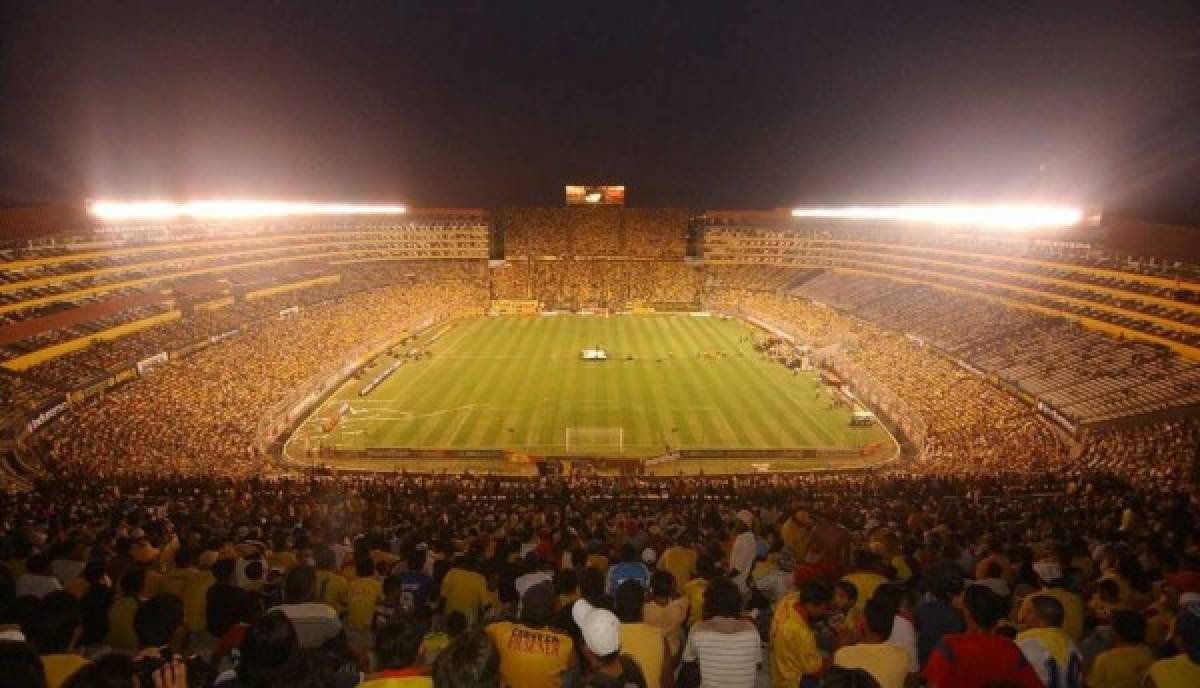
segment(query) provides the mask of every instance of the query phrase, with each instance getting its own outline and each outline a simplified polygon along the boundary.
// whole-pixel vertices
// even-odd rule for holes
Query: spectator
[[[297,654],[300,648],[296,633],[290,621],[282,612],[272,610],[264,615],[249,628],[240,647],[240,657],[235,670],[225,672],[217,679],[215,686],[222,688],[267,688],[275,677],[280,674],[291,658]]]
[[[582,658],[580,685],[597,688],[647,688],[647,682],[641,669],[636,661],[628,655],[621,652],[620,621],[611,611],[594,607],[585,600],[578,600],[572,608],[573,617],[580,630],[583,642],[580,654]],[[637,585],[637,580],[629,580],[631,584]],[[514,685],[528,685],[521,683],[508,682]]]
[[[1115,646],[1099,654],[1096,658],[1087,677],[1087,685],[1093,688],[1141,688],[1147,671],[1154,660],[1152,652],[1144,643],[1146,623],[1144,617],[1135,612],[1127,610],[1119,610],[1112,615],[1112,623],[1116,640]]]
[[[345,614],[348,606],[348,584],[346,578],[337,572],[337,555],[331,547],[326,545],[316,549],[314,555],[317,571],[316,570],[318,599],[335,610],[340,617]]]
[[[13,686],[27,686],[31,688],[45,688],[47,684],[46,672],[42,661],[33,647],[26,643],[10,640],[0,640],[0,675],[5,678],[6,683]]]
[[[697,663],[702,687],[707,688],[750,688],[755,685],[756,668],[762,663],[761,640],[755,624],[741,617],[742,597],[735,584],[723,577],[714,577],[705,587],[702,608],[702,620],[691,628],[682,658],[683,663]]]
[[[376,569],[370,555],[360,555],[354,564],[355,578],[347,584],[346,593],[347,604],[346,627],[353,645],[361,645],[370,642],[371,627],[379,600],[383,598],[383,584],[376,577]],[[316,586],[316,575],[312,583]],[[338,616],[334,613],[335,621]],[[324,605],[331,610],[330,606]]]
[[[917,605],[914,611],[914,623],[917,635],[919,665],[924,668],[932,651],[946,635],[961,633],[965,630],[961,613],[953,604],[954,598],[962,592],[962,581],[955,579],[938,578],[930,582],[926,600]]]
[[[770,667],[771,683],[774,688],[799,685],[815,685],[819,676],[827,666],[828,660],[822,656],[818,648],[815,630],[815,624],[829,614],[832,600],[832,593],[823,583],[809,581],[802,584],[795,593],[784,597],[776,606],[773,616],[770,637],[771,655]]]
[[[134,623],[136,611],[143,601],[142,590],[145,579],[145,571],[139,568],[128,571],[121,579],[121,595],[112,604],[108,612],[109,622],[108,644],[115,649],[126,650],[135,650],[138,646]]]
[[[659,629],[663,634],[667,642],[670,657],[674,660],[678,659],[682,650],[682,627],[688,616],[688,601],[676,594],[676,579],[669,571],[661,570],[652,574],[650,582],[650,599],[645,602],[642,615],[645,622]]]
[[[424,572],[427,558],[427,550],[423,548],[413,548],[407,555],[405,559],[405,569],[397,574],[402,592],[402,606],[407,612],[415,614],[421,618],[430,612],[430,600],[434,586],[432,578]]]
[[[878,599],[871,599],[865,607],[866,636],[863,642],[838,649],[833,658],[833,666],[866,670],[883,688],[903,688],[909,673],[910,658],[906,650],[889,642],[895,614],[886,603]]]
[[[223,638],[236,624],[252,622],[257,612],[257,604],[252,595],[244,588],[236,584],[236,561],[230,558],[222,558],[213,564],[212,571],[215,582],[207,591],[206,602],[206,615],[209,633],[216,638]]]
[[[620,644],[623,651],[637,662],[649,688],[673,688],[674,664],[671,651],[662,630],[644,621],[643,612],[645,601],[645,592],[641,584],[634,580],[628,580],[618,586],[614,599],[614,610],[620,622]]]
[[[1038,593],[1033,596],[1020,621],[1026,629],[1017,635],[1016,641],[1025,657],[1034,668],[1045,685],[1053,685],[1065,688],[1081,688],[1083,684],[1083,663],[1081,654],[1062,626],[1065,614],[1062,605],[1057,598]]]
[[[997,625],[1005,613],[1003,600],[983,586],[970,586],[963,594],[966,628],[964,634],[946,634],[932,652],[922,674],[930,688],[982,688],[1000,683],[1025,688],[1042,688],[1043,684],[1037,673],[1024,657],[1019,647],[1011,640],[995,633]]]
[[[441,583],[440,591],[444,602],[444,614],[458,611],[464,614],[470,624],[474,624],[480,617],[487,593],[487,580],[475,568],[475,553],[471,553],[461,561],[456,563],[446,574]]]
[[[634,580],[638,582],[644,587],[648,586],[650,576],[648,568],[640,559],[637,549],[631,544],[621,546],[619,562],[609,567],[606,575],[605,592],[610,596],[614,594],[617,587],[627,580]]]
[[[22,625],[22,629],[30,644],[37,649],[44,669],[48,688],[60,688],[71,675],[87,664],[87,660],[77,653],[77,644],[82,632],[82,621],[79,601],[69,594],[61,591],[51,591],[43,597],[30,616]]]
[[[434,688],[499,688],[501,681],[499,653],[489,634],[482,631],[471,631],[465,633],[449,645],[439,656],[433,669]]]
[[[893,583],[887,583],[880,586],[876,591],[872,599],[878,599],[887,609],[891,609],[894,617],[891,635],[888,638],[888,642],[903,649],[908,655],[910,663],[909,671],[914,674],[919,670],[917,636],[912,616],[907,609],[907,597],[903,587]]]
[[[1178,614],[1174,636],[1174,641],[1179,653],[1172,658],[1159,660],[1152,664],[1146,674],[1146,687],[1151,688],[1182,688],[1200,685],[1200,601],[1192,600],[1182,604]]]
[[[500,671],[503,682],[511,686],[528,686],[532,688],[557,688],[562,685],[563,677],[572,666],[574,644],[569,636],[548,627],[554,616],[554,592],[551,583],[543,582],[529,589],[526,593],[519,623],[500,621],[487,626],[486,631],[495,644],[500,656]]]
[[[362,684],[362,688],[431,688],[434,683],[427,673],[416,666],[422,639],[422,629],[413,620],[400,616],[375,632],[374,653],[380,669]]]
[[[1065,614],[1063,628],[1076,643],[1083,638],[1083,605],[1079,595],[1065,588],[1061,564],[1056,559],[1043,559],[1034,563],[1033,568],[1041,587],[1040,594],[1054,597],[1062,606]],[[1031,596],[1024,600],[1023,608],[1018,612],[1019,616],[1027,612],[1024,607],[1030,604]]]
[[[691,536],[686,530],[682,530],[674,539],[673,543],[663,551],[656,564],[658,569],[672,574],[677,585],[682,587],[695,576],[698,555],[695,549],[691,545]]]
[[[756,554],[757,543],[751,528],[752,517],[746,512],[746,519],[740,516],[733,518],[733,524],[735,536],[730,557],[730,577],[742,592],[744,597],[748,597],[749,592],[747,581],[753,567]]]
[[[297,566],[287,574],[284,587],[284,597],[285,603],[273,608],[286,616],[295,630],[298,642],[302,648],[317,648],[342,633],[342,625],[334,610],[326,604],[316,601],[316,573],[310,566]]]
[[[706,556],[702,556],[697,560],[696,571],[696,577],[686,583],[683,590],[683,597],[687,601],[690,614],[688,624],[692,628],[702,620],[706,590],[709,582],[717,576],[716,566],[712,559]]]
[[[860,612],[866,604],[874,595],[876,589],[881,585],[887,582],[887,578],[879,573],[877,559],[872,553],[866,550],[859,549],[854,551],[854,569],[840,579],[853,584],[857,592],[855,606]]]
[[[62,590],[62,586],[59,580],[51,574],[49,557],[42,554],[35,554],[28,559],[25,565],[26,571],[15,578],[15,596],[30,596],[41,598],[52,592]]]

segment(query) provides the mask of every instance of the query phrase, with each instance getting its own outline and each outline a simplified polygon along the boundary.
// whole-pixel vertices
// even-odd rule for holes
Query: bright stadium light
[[[1029,229],[1047,227],[1062,227],[1076,225],[1083,220],[1084,214],[1082,210],[1070,207],[1014,204],[945,204],[934,205],[862,206],[797,208],[792,211],[792,217],[861,220],[878,220],[964,226],[976,226],[1000,229]]]
[[[162,201],[96,201],[89,205],[89,213],[103,221],[171,219],[185,217],[200,219],[234,219],[304,215],[371,215],[402,214],[408,210],[403,205],[385,205],[241,200],[209,200],[180,202]]]

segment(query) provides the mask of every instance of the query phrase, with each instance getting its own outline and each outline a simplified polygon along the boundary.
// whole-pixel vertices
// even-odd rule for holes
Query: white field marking
[[[413,420],[437,416],[450,413],[458,413],[467,410],[471,410],[481,404],[468,404],[460,406],[444,409],[440,409],[421,414],[417,414],[405,412],[401,412],[401,417],[389,416],[374,416],[363,419],[359,422],[384,421]]]

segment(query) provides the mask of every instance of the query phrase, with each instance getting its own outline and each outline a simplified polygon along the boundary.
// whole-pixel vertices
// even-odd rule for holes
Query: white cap
[[[649,566],[653,565],[657,559],[657,552],[651,547],[646,547],[641,554],[641,558],[644,563]]]
[[[620,623],[617,617],[610,611],[594,607],[585,600],[581,599],[576,601],[572,609],[572,617],[580,629],[584,640],[589,650],[599,657],[604,657],[617,652],[620,648]]]

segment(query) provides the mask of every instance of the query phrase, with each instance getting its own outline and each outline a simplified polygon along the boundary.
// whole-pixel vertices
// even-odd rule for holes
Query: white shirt
[[[40,599],[51,592],[62,590],[62,586],[58,579],[52,576],[26,573],[18,576],[15,582],[15,596],[30,595]]]
[[[756,539],[751,531],[745,531],[738,535],[734,542],[731,555],[731,568],[737,570],[738,574],[734,581],[743,591],[746,586],[746,579],[752,568],[756,557]]]
[[[747,622],[737,622],[730,619],[715,619],[700,622],[689,635],[683,657],[684,662],[699,661],[702,688],[752,688],[756,685],[758,664],[762,662],[762,644],[758,631]]]
[[[909,654],[910,662],[910,673],[916,673],[919,669],[918,661],[917,636],[914,625],[906,617],[895,615],[892,632],[887,641],[902,648]]]
[[[541,583],[553,581],[553,574],[547,571],[534,571],[515,578],[514,587],[519,597],[523,598],[526,592],[531,588]]]

